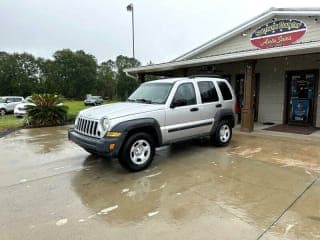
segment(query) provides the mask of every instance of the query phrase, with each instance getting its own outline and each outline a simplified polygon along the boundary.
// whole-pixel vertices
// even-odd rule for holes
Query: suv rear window
[[[224,100],[230,100],[232,99],[232,95],[230,90],[228,86],[225,82],[220,81],[219,80],[218,85],[220,89]]]
[[[202,103],[215,102],[219,100],[217,92],[214,86],[213,82],[207,81],[200,81],[202,82],[198,82],[198,86],[200,91]]]

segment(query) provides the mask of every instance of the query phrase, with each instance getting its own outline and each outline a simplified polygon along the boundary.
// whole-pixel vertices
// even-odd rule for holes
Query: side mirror
[[[186,106],[187,104],[187,103],[186,99],[177,99],[173,100],[173,101],[170,106],[170,108],[173,108],[182,106]]]
[[[10,100],[6,100],[6,103],[11,103],[11,101]]]

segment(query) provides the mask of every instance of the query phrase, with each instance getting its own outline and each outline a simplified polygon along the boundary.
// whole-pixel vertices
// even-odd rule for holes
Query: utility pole
[[[134,10],[133,5],[132,3],[127,6],[127,11],[131,12],[132,16],[132,44],[133,58],[135,58],[135,46],[134,31]]]

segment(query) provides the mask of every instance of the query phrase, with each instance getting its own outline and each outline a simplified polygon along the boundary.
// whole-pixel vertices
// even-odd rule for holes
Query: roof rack
[[[220,75],[210,74],[198,74],[194,75],[188,76],[188,78],[203,77],[207,77],[218,78],[224,79],[224,77]]]

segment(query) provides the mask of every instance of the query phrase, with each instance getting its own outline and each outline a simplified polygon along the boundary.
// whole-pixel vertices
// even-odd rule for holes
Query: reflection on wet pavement
[[[0,232],[3,239],[152,239],[255,239],[276,220],[319,174],[319,143],[310,142],[301,150],[301,145],[293,140],[283,138],[248,136],[235,134],[230,146],[223,148],[212,147],[207,141],[187,142],[159,149],[154,162],[148,170],[136,173],[129,173],[122,169],[116,159],[110,160],[92,156],[73,144],[67,141],[66,133],[67,127],[22,130],[1,139],[0,182]],[[320,208],[319,182],[315,183],[294,206],[284,213],[283,217],[264,235],[265,239],[316,239],[320,234]]]

